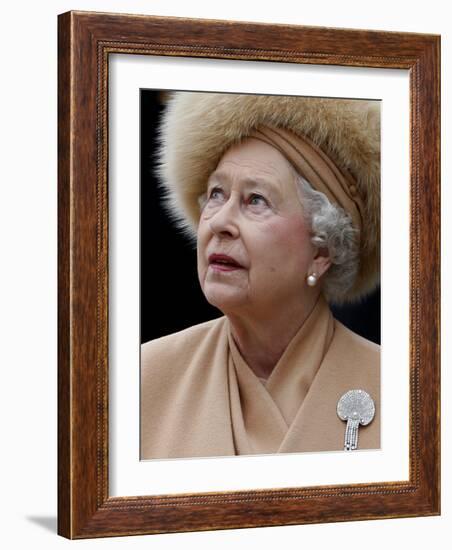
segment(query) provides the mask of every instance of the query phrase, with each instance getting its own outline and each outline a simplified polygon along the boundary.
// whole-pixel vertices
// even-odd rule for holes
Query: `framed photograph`
[[[58,199],[59,217],[59,428],[59,534],[69,538],[81,538],[431,515],[440,514],[439,459],[439,275],[440,271],[439,72],[440,37],[429,35],[80,12],[59,15]]]

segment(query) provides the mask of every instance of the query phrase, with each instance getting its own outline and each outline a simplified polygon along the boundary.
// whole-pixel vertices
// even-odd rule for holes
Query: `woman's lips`
[[[232,266],[224,265],[217,263],[212,263],[208,266],[214,271],[221,272],[225,272],[236,271],[243,268]]]
[[[213,254],[209,256],[209,267],[213,270],[222,272],[235,271],[243,268],[235,259],[229,256],[221,254]]]

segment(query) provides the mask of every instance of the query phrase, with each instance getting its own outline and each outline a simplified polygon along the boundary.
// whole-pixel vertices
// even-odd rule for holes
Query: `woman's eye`
[[[267,201],[262,195],[256,194],[252,194],[249,198],[248,203],[253,206],[268,206],[268,202]]]
[[[217,200],[222,199],[224,195],[223,191],[219,188],[213,188],[209,193],[209,199]]]

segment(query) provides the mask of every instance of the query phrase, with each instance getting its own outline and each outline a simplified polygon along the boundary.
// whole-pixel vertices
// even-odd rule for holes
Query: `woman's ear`
[[[318,248],[315,253],[315,255],[311,264],[311,273],[315,273],[319,279],[327,270],[328,270],[332,263],[327,248]]]

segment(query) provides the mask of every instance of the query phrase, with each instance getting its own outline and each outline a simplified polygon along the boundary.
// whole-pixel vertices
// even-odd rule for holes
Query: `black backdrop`
[[[140,158],[140,310],[141,343],[223,315],[220,311],[208,304],[203,295],[198,283],[196,267],[196,251],[193,245],[175,228],[161,206],[161,193],[155,171],[155,137],[166,94],[156,90],[141,90],[140,101],[140,141],[141,145]],[[375,342],[380,344],[380,291],[378,290],[359,304],[345,307],[332,307],[334,316],[355,332]]]

